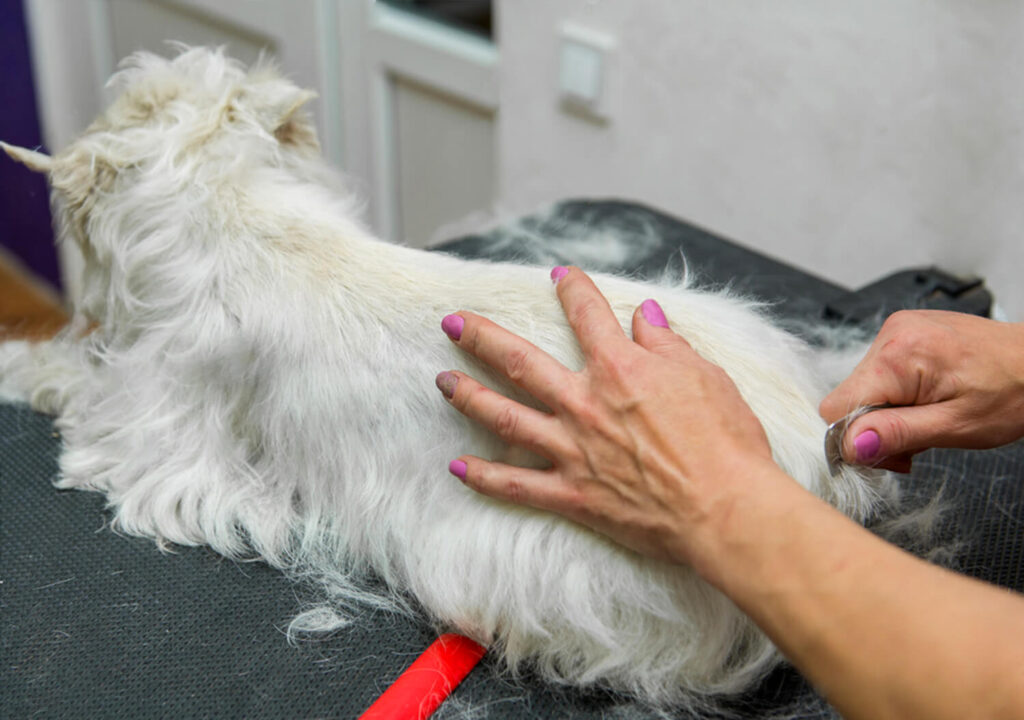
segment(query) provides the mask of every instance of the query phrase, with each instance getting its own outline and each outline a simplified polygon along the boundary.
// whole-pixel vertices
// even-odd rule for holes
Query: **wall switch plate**
[[[590,119],[605,122],[611,118],[615,41],[609,35],[574,26],[562,26],[559,36],[559,66],[558,83],[559,97],[563,107],[576,114],[582,114]]]

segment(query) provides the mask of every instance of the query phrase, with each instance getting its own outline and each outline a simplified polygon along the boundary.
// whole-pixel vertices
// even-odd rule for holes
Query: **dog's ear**
[[[318,96],[315,92],[299,88],[287,81],[278,77],[270,76],[250,83],[244,101],[248,102],[262,127],[284,145],[318,148],[315,130],[302,106]]]
[[[319,145],[316,134],[315,128],[303,106],[307,102],[316,97],[316,92],[302,90],[303,98],[286,113],[273,134],[281,144],[298,148],[306,148],[315,151],[319,151]]]
[[[0,146],[6,154],[16,161],[21,163],[33,171],[45,173],[49,173],[54,165],[51,157],[43,153],[25,148],[11,145],[0,141]]]
[[[50,177],[50,186],[58,192],[73,223],[83,228],[96,200],[98,194],[111,189],[117,176],[117,169],[109,159],[103,156],[93,144],[80,140],[55,157]]]

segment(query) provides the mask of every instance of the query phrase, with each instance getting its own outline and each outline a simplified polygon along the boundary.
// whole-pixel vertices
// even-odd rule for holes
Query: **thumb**
[[[647,350],[659,355],[681,359],[690,357],[695,353],[686,340],[669,328],[668,322],[662,309],[658,303],[652,299],[647,299],[634,312],[632,322],[632,333],[634,341]]]
[[[942,444],[942,439],[950,437],[951,419],[944,403],[900,407],[872,411],[855,420],[845,432],[843,454],[848,461],[863,465],[878,465],[887,466],[886,459],[899,457],[901,467],[910,455]]]

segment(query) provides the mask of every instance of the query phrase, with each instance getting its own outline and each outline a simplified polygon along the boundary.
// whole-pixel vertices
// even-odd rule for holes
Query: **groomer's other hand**
[[[965,314],[940,311],[902,311],[889,316],[866,355],[850,376],[822,401],[819,411],[826,421],[833,422],[858,406],[887,403],[903,407],[873,411],[856,420],[846,432],[843,453],[848,461],[879,466],[902,472],[909,472],[913,454],[931,447],[991,448],[1010,442],[1024,435],[1024,327]]]
[[[766,476],[766,466],[781,474],[773,462],[765,433],[729,377],[721,369],[701,358],[685,340],[669,329],[660,306],[648,299],[633,313],[633,340],[627,337],[604,297],[586,274],[576,268],[555,268],[552,274],[563,309],[584,353],[585,369],[573,373],[538,348],[484,318],[465,311],[446,317],[442,324],[452,340],[543,403],[550,414],[521,405],[489,389],[463,373],[447,372],[438,375],[438,385],[456,408],[511,443],[526,448],[552,461],[548,470],[524,469],[465,455],[452,463],[450,470],[471,487],[487,495],[560,513],[646,555],[694,565],[704,529],[727,515],[737,495],[752,492],[748,483]]]

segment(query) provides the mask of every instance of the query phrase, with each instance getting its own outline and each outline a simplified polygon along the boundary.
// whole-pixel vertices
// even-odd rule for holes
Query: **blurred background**
[[[951,0],[776,0],[292,0],[0,0],[0,52],[4,62],[0,140],[58,151],[91,121],[107,100],[103,85],[122,57],[139,48],[171,54],[164,40],[227,45],[230,53],[247,62],[266,49],[295,81],[320,93],[313,106],[326,158],[356,181],[367,202],[367,221],[385,239],[424,247],[481,224],[512,218],[563,198],[620,198],[648,204],[843,286],[857,287],[900,267],[936,264],[949,272],[983,276],[1007,317],[1024,320],[1024,241],[1024,2],[1003,0],[967,3]],[[55,312],[76,291],[78,264],[71,248],[54,248],[41,178],[0,157],[0,318],[31,316],[11,290],[17,283]]]

